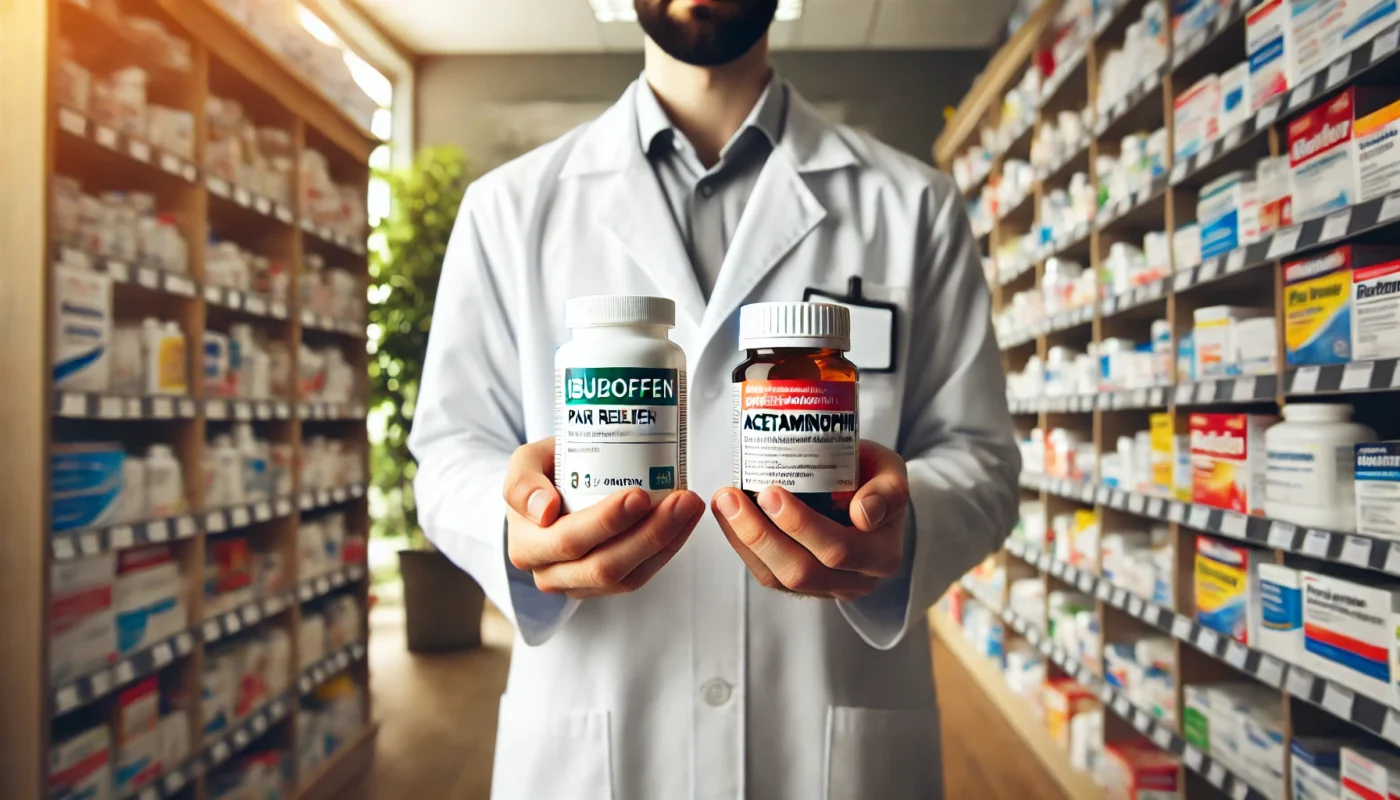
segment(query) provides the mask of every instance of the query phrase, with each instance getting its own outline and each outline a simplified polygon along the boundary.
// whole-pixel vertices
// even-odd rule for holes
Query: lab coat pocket
[[[935,709],[889,710],[833,706],[828,708],[826,748],[826,800],[931,800],[943,796],[939,766],[937,713]]]
[[[531,700],[506,694],[501,698],[491,797],[495,800],[521,800],[525,798],[559,798],[563,800],[613,800],[609,711],[594,709],[554,710]]]

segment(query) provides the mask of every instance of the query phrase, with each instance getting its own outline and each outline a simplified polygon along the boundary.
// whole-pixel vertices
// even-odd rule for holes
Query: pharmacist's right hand
[[[503,492],[508,508],[508,555],[513,566],[533,574],[537,588],[546,593],[562,593],[577,599],[625,593],[642,587],[680,550],[700,519],[706,503],[690,490],[673,491],[653,510],[648,493],[637,488],[620,491],[589,507],[560,517],[561,499],[553,484],[555,440],[551,438],[520,446],[510,459]]]

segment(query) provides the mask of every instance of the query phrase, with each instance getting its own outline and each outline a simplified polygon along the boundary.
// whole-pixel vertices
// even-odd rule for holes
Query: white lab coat
[[[937,722],[925,612],[952,581],[996,548],[1015,521],[1018,462],[989,315],[989,295],[962,202],[948,177],[853,130],[827,124],[793,91],[787,127],[756,184],[709,302],[705,302],[657,181],[639,145],[632,88],[603,117],[473,182],[467,193],[445,261],[411,443],[420,465],[415,488],[421,521],[433,542],[472,575],[518,628],[507,690],[501,702],[492,797],[502,800],[653,800],[735,798],[762,800],[929,799],[942,794]],[[904,573],[854,604],[795,597],[757,585],[708,512],[680,553],[639,592],[580,603],[541,593],[505,558],[502,488],[507,459],[519,444],[553,435],[554,352],[570,336],[562,321],[565,299],[588,294],[651,294],[676,300],[674,337],[689,359],[690,487],[706,499],[731,481],[731,370],[743,357],[737,349],[738,308],[754,301],[801,300],[806,287],[842,291],[853,273],[863,276],[865,296],[895,302],[900,309],[897,372],[861,376],[859,405],[862,436],[896,448],[908,461],[912,500]]]

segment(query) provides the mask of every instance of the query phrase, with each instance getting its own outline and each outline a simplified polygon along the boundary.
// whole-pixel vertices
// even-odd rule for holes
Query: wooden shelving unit
[[[149,675],[158,677],[163,701],[185,712],[189,730],[187,754],[113,797],[200,798],[247,753],[274,752],[284,756],[286,793],[299,797],[334,797],[372,762],[374,736],[367,657],[369,578],[366,566],[368,449],[364,297],[368,279],[367,228],[337,229],[308,212],[300,163],[305,150],[318,151],[335,183],[356,187],[363,210],[371,152],[379,143],[310,83],[209,0],[121,0],[121,19],[105,12],[114,4],[47,0],[0,5],[0,60],[14,77],[0,106],[0,175],[6,188],[0,232],[6,263],[0,306],[5,346],[0,371],[6,382],[0,438],[8,463],[0,515],[0,604],[5,609],[0,674],[0,797],[48,797],[53,744],[103,724],[113,729],[111,759],[115,768],[119,696]],[[50,681],[51,571],[59,567],[152,545],[170,547],[181,574],[185,623],[176,634],[59,681]],[[110,278],[114,322],[137,323],[147,316],[176,322],[185,337],[187,393],[126,394],[59,387],[53,381],[56,265],[79,264]],[[171,447],[183,471],[184,499],[176,515],[124,520],[52,533],[50,461],[58,444],[115,441],[134,454],[160,443]],[[149,192],[189,245],[185,272],[59,238],[54,175],[75,178],[86,192]],[[77,62],[97,76],[134,65],[146,70],[148,101],[192,114],[193,153],[172,153],[58,101],[63,61]],[[207,170],[211,96],[235,99],[254,123],[283,130],[291,147],[287,192],[278,198]],[[206,735],[209,653],[281,630],[290,648],[270,687],[217,732]],[[271,371],[286,378],[265,396],[223,396],[204,384],[206,332],[229,334],[234,326],[248,325],[261,342],[285,355]],[[215,476],[213,438],[247,424],[289,476],[276,490],[232,504],[206,505],[206,486]],[[246,540],[268,582],[235,605],[214,607],[205,569],[217,543]],[[325,759],[302,759],[312,742],[316,693],[348,675],[361,724]],[[221,286],[206,273],[211,239],[224,240],[285,267],[282,288]],[[323,654],[303,650],[302,620],[341,598],[354,598],[353,641],[327,641]],[[337,314],[306,303],[307,264],[317,255],[328,269],[343,271],[360,302]],[[170,65],[124,21],[134,16],[153,19],[190,48],[188,69]],[[343,514],[346,539],[312,564],[300,530]],[[348,385],[328,397],[312,367],[334,350],[347,368]]]
[[[1174,267],[1166,277],[1059,315],[999,341],[1005,368],[1017,372],[1058,344],[1080,349],[1115,336],[1147,341],[1152,319],[1168,320],[1173,334],[1172,380],[1160,386],[1068,396],[1016,397],[1010,403],[1017,435],[1063,427],[1094,443],[1096,459],[1114,450],[1117,437],[1148,429],[1149,413],[1167,413],[1181,435],[1193,410],[1276,414],[1285,403],[1339,401],[1355,405],[1357,419],[1375,428],[1383,440],[1397,438],[1400,367],[1395,359],[1318,367],[1287,367],[1283,339],[1282,262],[1350,242],[1392,244],[1400,227],[1400,193],[1299,223],[1188,268]],[[1071,565],[1053,557],[1044,544],[1012,540],[995,558],[1010,582],[1037,578],[1049,591],[1076,591],[1093,598],[1104,645],[1151,634],[1173,640],[1177,718],[1182,718],[1185,685],[1252,680],[1277,692],[1288,738],[1321,735],[1368,737],[1378,746],[1400,747],[1400,711],[1293,664],[1204,628],[1195,621],[1193,557],[1198,534],[1253,548],[1264,560],[1302,570],[1333,571],[1361,581],[1400,578],[1400,545],[1385,538],[1321,530],[1086,482],[1044,477],[1038,465],[1028,465],[1021,482],[1021,499],[1039,500],[1046,516],[1093,509],[1101,532],[1169,525],[1175,554],[1172,604],[1161,604],[1102,578],[1099,562]],[[1169,149],[1164,172],[1078,229],[1045,244],[1026,269],[989,269],[995,312],[1009,307],[1013,293],[1043,286],[1047,259],[1068,256],[1098,275],[1113,243],[1139,241],[1146,231],[1172,232],[1192,220],[1200,187],[1231,170],[1252,168],[1258,158],[1287,152],[1287,123],[1351,85],[1395,86],[1400,72],[1400,22],[1392,25],[1297,83],[1187,159],[1173,163]],[[1185,41],[1169,42],[1166,63],[1098,117],[1089,113],[1085,145],[1042,173],[1018,208],[995,210],[993,228],[978,239],[983,257],[995,260],[999,245],[1040,228],[1042,199],[1080,170],[1097,186],[1097,157],[1115,154],[1124,134],[1173,127],[1174,99],[1202,77],[1246,59],[1243,19],[1253,2],[1226,3],[1209,29]],[[1007,642],[1025,641],[1041,651],[1053,676],[1070,676],[1095,692],[1104,702],[1106,740],[1144,739],[1180,758],[1184,797],[1263,798],[1265,793],[1184,741],[1180,732],[1133,705],[1107,682],[1100,668],[1081,663],[1052,640],[1046,620],[1021,617],[1007,607],[1008,596],[967,579],[963,590],[1001,617]],[[1276,374],[1194,381],[1176,372],[1175,345],[1192,329],[1194,309],[1228,303],[1274,307],[1278,333]],[[980,129],[999,123],[998,95],[1035,64],[1034,53],[1051,45],[1054,27],[1042,18],[1039,28],[1027,23],[1031,44],[1015,38],[996,57],[933,150],[944,169],[974,143]],[[1140,16],[1145,0],[1125,0],[1098,22],[1082,54],[1048,82],[1027,137],[1061,111],[1093,106],[1106,54],[1123,44],[1126,25]],[[992,156],[991,173],[964,189],[968,199],[996,180],[1008,157],[1027,158],[1022,136]],[[947,622],[939,620],[934,632],[947,641]]]

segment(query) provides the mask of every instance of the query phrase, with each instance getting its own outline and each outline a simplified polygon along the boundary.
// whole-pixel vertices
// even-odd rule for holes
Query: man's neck
[[[674,59],[648,39],[645,46],[646,79],[671,121],[686,137],[695,149],[698,159],[708,168],[717,163],[721,152],[750,114],[767,85],[772,73],[768,58],[766,36],[739,60],[717,67],[696,67]]]

